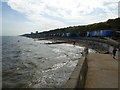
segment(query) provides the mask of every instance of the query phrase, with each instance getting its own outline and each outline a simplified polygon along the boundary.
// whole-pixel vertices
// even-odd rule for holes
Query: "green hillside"
[[[112,30],[118,30],[119,32],[120,28],[120,24],[119,26],[120,22],[120,18],[115,18],[117,19],[110,19],[105,22],[96,23],[88,25],[79,26],[75,26],[71,27],[72,26],[65,28],[61,28],[48,31],[42,32],[43,33],[61,33],[74,32],[82,32],[83,33],[87,31],[101,30],[107,30],[105,29]]]
[[[110,19],[105,22],[96,23],[88,25],[76,26],[72,26],[64,28],[60,28],[52,30],[41,32],[39,34],[37,30],[36,33],[27,34],[21,35],[24,36],[37,38],[36,37],[44,36],[48,36],[49,34],[53,34],[60,33],[58,34],[66,33],[70,32],[68,33],[79,33],[77,32],[81,33],[81,36],[85,36],[87,31],[103,30],[111,30],[115,31],[120,32],[120,24],[119,26],[120,22],[120,18],[115,18],[117,19]]]

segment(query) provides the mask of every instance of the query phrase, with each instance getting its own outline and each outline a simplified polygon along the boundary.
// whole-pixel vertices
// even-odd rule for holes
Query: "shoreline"
[[[47,44],[60,44],[65,43],[72,44],[73,46],[73,41],[75,40],[65,39],[67,38],[62,39],[64,38],[60,39],[56,39],[52,38],[53,39],[49,38],[51,39],[44,39],[46,38],[42,39],[42,40],[47,40],[52,42],[50,43],[44,43]],[[81,47],[87,47],[87,48],[95,50],[97,53],[103,53],[101,54],[108,52],[106,51],[105,51],[99,48],[100,49],[93,49],[91,45],[87,45],[87,43],[85,44],[78,42],[80,41],[75,41],[75,45],[77,45]],[[38,39],[38,41],[41,40],[41,39]]]
[[[97,87],[99,88],[106,87],[104,88],[109,87],[109,88],[116,87],[114,88],[118,87],[116,83],[119,81],[117,81],[118,77],[117,79],[118,76],[116,75],[119,75],[115,73],[117,73],[115,70],[114,74],[112,74],[109,72],[110,71],[103,68],[108,68],[109,70],[113,66],[116,71],[118,67],[116,66],[119,64],[116,64],[117,62],[111,58],[111,53],[105,53],[105,50],[104,50],[100,48],[95,48],[97,49],[92,49],[94,50],[99,49],[96,51],[100,51],[94,54],[89,54],[85,60],[84,59],[81,67],[81,63],[78,63],[76,67],[72,73],[69,79],[65,85],[65,88],[70,88],[68,87],[75,88],[95,88],[93,87],[97,88]],[[64,41],[69,44],[73,44],[73,40],[68,40],[64,39],[60,40],[52,39],[47,39],[49,40],[53,42],[53,43],[58,42],[64,42]],[[88,45],[87,44],[89,43],[85,43],[83,44],[77,41],[75,45],[87,47],[91,47]],[[93,70],[92,72],[91,69],[93,66],[94,67],[95,71]],[[82,80],[80,79],[81,75],[84,76]],[[94,84],[93,82],[92,84],[88,82],[92,82],[90,81],[97,82]],[[102,81],[98,79],[95,78],[101,78],[102,80]],[[101,69],[101,67],[104,71],[105,71],[107,72],[103,72]],[[101,57],[102,58],[102,62],[98,62],[101,61]],[[107,83],[104,86],[104,82]],[[100,72],[99,75],[96,73]],[[105,80],[106,77],[107,79],[108,80],[104,81]],[[96,67],[97,69],[97,70],[95,69]],[[111,59],[110,61],[108,60]],[[107,64],[108,63],[110,64]],[[115,64],[117,65],[114,65]],[[100,66],[97,66],[98,65]],[[103,73],[105,74],[102,74]],[[110,81],[112,82],[109,82]]]
[[[78,45],[82,47],[86,47],[94,50],[98,52],[98,53],[105,54],[112,54],[112,48],[110,47],[118,47],[119,48],[120,43],[114,40],[113,41],[109,40],[102,39],[104,40],[97,38],[83,38],[85,37],[81,38],[66,38],[52,37],[43,37],[39,38],[36,39],[40,40],[42,39],[45,40],[49,40],[54,43],[65,42],[66,43],[73,44],[75,40],[75,45]]]

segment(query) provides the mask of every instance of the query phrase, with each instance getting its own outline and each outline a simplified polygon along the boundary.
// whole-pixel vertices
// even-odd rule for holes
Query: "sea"
[[[66,43],[58,44],[45,44],[47,43],[51,43],[51,41],[47,40],[38,40],[30,38],[19,36],[3,36],[2,39],[2,87],[5,88],[62,88],[65,84],[69,78],[72,72],[77,64],[78,60],[80,60],[82,56],[81,52],[82,53],[84,49],[84,47],[76,46],[71,45],[73,44],[64,44]]]

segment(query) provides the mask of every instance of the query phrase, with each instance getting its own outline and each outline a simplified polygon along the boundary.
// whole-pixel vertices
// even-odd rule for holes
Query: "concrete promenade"
[[[108,54],[107,54],[92,53],[88,54],[87,58],[88,66],[88,70],[86,78],[85,87],[86,88],[118,88],[118,60],[112,58],[112,55]]]

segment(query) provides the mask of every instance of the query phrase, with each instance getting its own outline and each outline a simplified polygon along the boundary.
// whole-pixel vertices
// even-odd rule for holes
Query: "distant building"
[[[33,32],[30,33],[33,34]]]
[[[38,34],[38,31],[36,31],[36,34]]]

